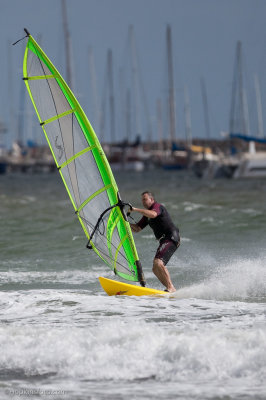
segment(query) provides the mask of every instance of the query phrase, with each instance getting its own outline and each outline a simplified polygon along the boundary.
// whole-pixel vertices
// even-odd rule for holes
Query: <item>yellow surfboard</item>
[[[99,277],[99,280],[102,287],[109,296],[116,295],[139,296],[158,296],[167,295],[167,292],[150,288],[134,285],[108,279],[103,277]]]

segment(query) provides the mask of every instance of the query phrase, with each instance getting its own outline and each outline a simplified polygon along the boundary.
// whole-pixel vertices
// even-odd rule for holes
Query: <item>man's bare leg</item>
[[[176,290],[172,283],[169,272],[168,271],[162,260],[155,258],[153,264],[153,272],[162,284],[166,287],[169,292],[175,292]]]

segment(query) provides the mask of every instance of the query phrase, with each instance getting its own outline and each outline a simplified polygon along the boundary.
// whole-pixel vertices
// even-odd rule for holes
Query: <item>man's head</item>
[[[152,193],[148,191],[146,191],[142,193],[142,200],[143,206],[147,209],[149,209],[155,201],[154,197]]]

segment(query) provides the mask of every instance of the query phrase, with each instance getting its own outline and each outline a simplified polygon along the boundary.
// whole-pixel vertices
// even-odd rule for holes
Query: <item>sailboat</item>
[[[117,276],[129,281],[139,282],[142,287],[100,277],[100,283],[109,295],[122,294],[137,295],[166,293],[149,288],[145,288],[145,279],[139,259],[130,226],[127,218],[126,207],[131,207],[130,203],[126,203],[121,199],[118,188],[105,154],[93,129],[83,110],[65,81],[41,48],[25,28],[27,40],[23,64],[23,78],[37,115],[55,162],[75,211],[77,217],[83,229],[88,241],[87,248],[96,252],[103,262],[109,266]]]

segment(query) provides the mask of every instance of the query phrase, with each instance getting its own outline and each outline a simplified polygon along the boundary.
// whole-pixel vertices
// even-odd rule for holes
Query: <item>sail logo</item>
[[[57,143],[58,139],[58,134],[55,139],[55,147],[59,150],[58,155],[58,160],[62,160],[61,159],[63,155],[63,149],[61,145]]]

